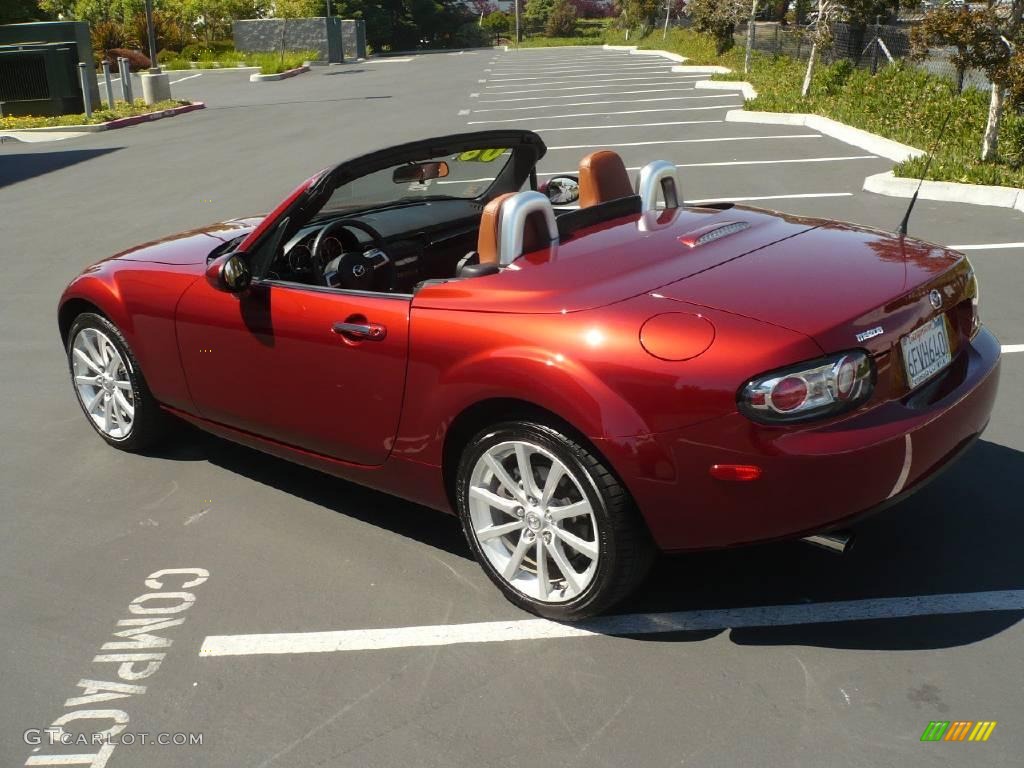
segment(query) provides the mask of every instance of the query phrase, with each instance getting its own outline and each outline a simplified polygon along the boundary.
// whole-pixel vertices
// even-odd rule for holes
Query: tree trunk
[[[818,45],[816,39],[812,45],[812,49],[810,54],[801,92],[801,97],[805,99],[808,95],[811,83],[813,71],[817,56]]]
[[[992,83],[987,123],[984,134],[981,157],[982,161],[988,161],[995,160],[998,150],[999,130],[1003,108],[1005,89],[997,83]]]

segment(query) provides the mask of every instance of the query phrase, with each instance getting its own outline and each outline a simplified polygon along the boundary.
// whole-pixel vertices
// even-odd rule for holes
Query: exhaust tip
[[[834,531],[829,533],[812,535],[800,539],[805,542],[828,550],[837,554],[845,554],[852,548],[854,539],[853,533],[849,531]]]

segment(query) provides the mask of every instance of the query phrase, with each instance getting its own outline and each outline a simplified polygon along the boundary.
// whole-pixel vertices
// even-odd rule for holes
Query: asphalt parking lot
[[[908,201],[861,192],[864,176],[889,169],[891,162],[804,128],[723,122],[741,98],[728,92],[701,91],[663,59],[586,48],[436,54],[325,67],[285,82],[249,84],[247,72],[181,73],[174,96],[206,101],[203,111],[142,126],[46,144],[0,143],[0,231],[8,287],[0,304],[4,450],[0,459],[0,644],[3,648],[0,765],[62,764],[45,755],[94,754],[98,748],[26,744],[25,731],[46,728],[72,706],[128,713],[131,733],[202,734],[202,745],[118,745],[109,766],[515,766],[531,764],[625,766],[1012,766],[1023,755],[1024,618],[1024,411],[1016,399],[1024,389],[1024,214],[994,208],[920,201],[910,233],[938,243],[965,246],[980,276],[983,318],[1005,347],[1000,395],[988,432],[957,465],[908,502],[860,525],[856,549],[842,558],[796,543],[663,559],[640,594],[582,636],[538,626],[503,599],[472,560],[454,519],[188,430],[165,452],[146,456],[111,451],[88,429],[70,391],[54,316],[60,290],[86,264],[140,242],[221,219],[266,211],[311,172],[355,154],[421,136],[504,125],[536,129],[549,147],[541,173],[569,172],[592,148],[616,148],[631,168],[659,158],[677,163],[687,201],[727,200],[894,229]],[[159,589],[185,592],[176,624],[151,630],[171,643],[141,646],[112,635]],[[920,743],[925,726],[935,720],[999,722],[986,743]],[[134,687],[104,687],[124,661],[160,667]],[[276,635],[277,654],[259,653],[268,640],[237,635]],[[437,635],[487,641],[436,643]]]

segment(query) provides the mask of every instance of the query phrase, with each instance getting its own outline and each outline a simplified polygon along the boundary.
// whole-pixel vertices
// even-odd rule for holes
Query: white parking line
[[[1018,344],[1014,345],[1002,345],[1001,350],[1003,354],[1024,352],[1024,344]]]
[[[739,141],[789,139],[823,138],[821,134],[794,134],[790,135],[748,136],[668,140],[633,142],[554,146],[547,147],[548,151],[561,150],[592,149],[610,147],[623,147],[670,144],[705,143],[713,143]]]
[[[646,80],[658,77],[665,77],[655,73],[651,73],[646,75],[634,77],[610,78],[601,78],[601,84]],[[537,89],[546,90],[543,86],[550,85],[568,85],[573,84],[576,80],[563,79],[550,81],[543,83],[535,83],[531,86]],[[488,85],[487,88],[516,88],[526,86],[526,82],[519,84],[495,85]],[[693,76],[679,75],[675,80],[697,77]],[[702,79],[707,79],[707,74],[699,76]],[[668,76],[667,72],[664,76]]]
[[[962,251],[969,250],[988,250],[1011,249],[1024,249],[1024,242],[1008,242],[1006,243],[970,244],[961,244],[948,246],[949,248]]]
[[[877,159],[876,155],[866,155],[862,156],[847,156],[812,158],[799,158],[793,159],[771,160],[723,161],[717,162],[675,164],[677,168],[736,166],[800,163],[808,163]],[[572,175],[578,172],[575,170],[567,171],[549,172],[539,173],[538,176]],[[628,171],[640,170],[642,166],[626,167]]]
[[[620,88],[641,87],[665,85],[678,85],[682,84],[693,86],[688,81],[689,76],[678,76],[671,79],[660,79],[638,78],[641,82],[630,82],[625,85],[616,85],[606,86],[590,84],[584,85],[576,85],[552,88],[538,87],[531,87],[520,90],[504,90],[499,93],[488,93],[487,96],[503,96],[513,94],[547,92],[556,92],[576,90],[590,90],[599,89],[606,90]],[[706,79],[708,75],[701,75],[700,78]]]
[[[671,126],[705,124],[720,123],[724,123],[724,120],[696,120],[694,121],[676,121],[630,124],[597,125],[552,127],[546,128],[532,128],[533,132],[546,132],[567,131],[590,130],[623,129],[643,128],[663,126]]]
[[[491,99],[481,100],[481,103],[505,103],[535,100],[577,98],[586,98],[596,96],[614,96],[670,92],[687,91],[692,91],[697,90],[692,86],[686,86],[684,87],[662,88],[635,90],[619,91],[615,93],[602,93],[604,92],[579,94],[578,93],[556,96],[541,96],[525,97],[506,99]]]
[[[762,196],[710,198],[692,200],[688,199],[684,202],[688,205],[701,205],[713,203],[758,201],[765,200],[792,199],[805,199],[839,197],[849,197],[854,195],[850,192],[835,192],[833,193],[809,193],[789,194]]]
[[[982,592],[943,594],[755,607],[609,616],[576,625],[564,624],[542,619],[513,620],[462,624],[311,632],[206,636],[199,652],[200,657],[364,651],[419,647],[433,647],[463,644],[612,636],[630,636],[681,632],[825,624],[858,621],[903,619],[912,617],[1023,610],[1024,606],[1024,589]]]
[[[413,61],[413,57],[404,57],[398,58],[383,57],[379,58],[375,58],[367,62],[371,64],[382,63],[405,63]]]
[[[731,109],[734,105],[719,105],[717,106],[670,108],[665,108],[602,112],[532,117],[521,117],[512,119],[498,120],[471,121],[467,124],[489,124],[514,123],[531,120],[571,119],[581,117],[616,115],[629,115],[647,113],[672,112]]]
[[[557,76],[550,82],[571,81],[582,79],[599,79],[605,82],[613,82],[622,78],[613,78],[612,76],[622,74],[622,71],[612,72],[592,72],[582,75],[571,75]],[[509,83],[517,81],[525,81],[548,80],[550,76],[541,76],[537,77],[489,79],[491,83]],[[668,70],[663,67],[656,68],[668,75]],[[645,75],[650,76],[656,72],[653,69]]]
[[[480,113],[502,111],[521,111],[579,106],[636,103],[649,103],[684,100],[711,99],[717,99],[726,98],[735,99],[737,95],[730,93],[718,94],[694,96],[681,96],[634,99],[620,99],[596,101],[575,102],[562,104],[544,105],[537,105],[480,109],[474,110],[474,113]]]
[[[202,76],[203,73],[196,73],[198,74],[191,75],[169,82],[170,85],[176,84],[182,82]]]
[[[492,77],[503,79],[533,80],[551,76],[558,77],[583,77],[588,75],[603,74],[590,71],[594,67],[577,67],[562,69],[551,69],[530,72],[525,71],[492,72]],[[663,65],[653,65],[622,67],[617,67],[616,71],[609,74],[620,74],[625,71],[637,71],[664,70],[669,71],[669,64]],[[575,72],[587,73],[579,75],[571,74]]]

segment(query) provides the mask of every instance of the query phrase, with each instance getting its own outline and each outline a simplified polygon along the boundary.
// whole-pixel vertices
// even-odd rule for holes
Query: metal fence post
[[[78,65],[80,76],[80,81],[83,97],[84,112],[87,119],[92,118],[92,113],[91,90],[87,78],[87,65],[80,61]]]
[[[108,104],[110,109],[114,109],[115,103],[114,92],[111,77],[109,62],[105,58],[102,62],[102,67]]]
[[[872,43],[872,52],[871,71],[872,75],[877,74],[878,64],[879,41],[880,29],[880,17],[876,15],[875,32],[875,37]]]

